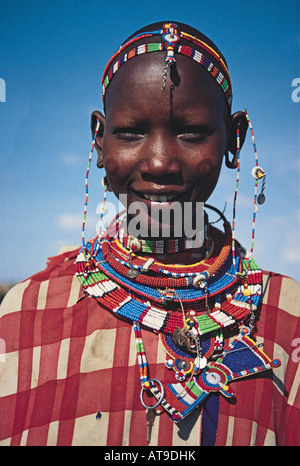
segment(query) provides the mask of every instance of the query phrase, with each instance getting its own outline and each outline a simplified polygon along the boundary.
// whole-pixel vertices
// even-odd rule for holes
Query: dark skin
[[[176,70],[180,78],[175,85],[168,76],[165,92],[161,91],[164,60],[164,53],[157,52],[143,55],[128,62],[118,70],[107,90],[106,99],[106,117],[96,110],[92,115],[92,130],[94,131],[96,118],[100,119],[101,127],[95,144],[98,154],[98,167],[104,167],[108,178],[110,188],[118,198],[122,194],[127,194],[127,205],[137,201],[144,203],[148,210],[143,220],[150,225],[150,209],[157,206],[161,209],[168,208],[171,202],[179,202],[183,207],[185,202],[190,202],[194,205],[198,202],[206,202],[212,193],[218,181],[225,152],[236,154],[236,127],[240,120],[240,137],[242,146],[247,130],[247,122],[243,112],[239,112],[229,115],[223,92],[216,83],[202,67],[187,57],[180,56],[176,57]]]

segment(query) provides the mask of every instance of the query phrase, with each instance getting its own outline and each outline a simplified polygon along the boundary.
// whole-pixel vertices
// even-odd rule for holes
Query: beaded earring
[[[249,297],[251,293],[247,285],[247,274],[250,268],[253,254],[255,237],[255,229],[256,215],[258,208],[257,204],[263,204],[265,200],[264,190],[265,188],[265,180],[266,176],[265,172],[258,164],[258,158],[256,145],[253,128],[246,109],[244,112],[248,125],[250,129],[255,159],[255,166],[252,170],[251,173],[255,180],[252,221],[251,248],[247,260],[247,264],[242,274],[239,273],[236,266],[236,241],[235,237],[236,221],[236,207],[240,176],[240,121],[238,122],[237,129],[237,150],[236,155],[237,171],[236,184],[233,205],[232,235],[232,259],[235,273],[245,280],[245,286],[244,295]],[[257,195],[258,187],[258,182],[262,180],[261,194]]]
[[[87,252],[87,245],[85,241],[85,233],[86,219],[88,199],[88,193],[89,195],[88,186],[88,181],[90,170],[91,162],[96,141],[97,136],[99,132],[101,124],[99,119],[97,117],[95,131],[89,156],[88,163],[85,180],[85,199],[83,219],[82,230],[82,241],[83,251]],[[104,194],[102,204],[100,208],[100,218],[98,223],[99,229],[96,246],[95,248],[94,257],[98,253],[100,245],[100,241],[103,233],[102,229],[103,219],[104,213],[107,211],[106,206],[107,193],[109,185],[108,180],[106,174],[102,180],[102,184],[104,188]],[[90,253],[87,254],[90,256]]]
[[[90,152],[89,156],[88,163],[85,180],[85,197],[84,212],[83,216],[82,233],[82,245],[84,249],[86,249],[85,236],[86,215],[87,211],[88,197],[88,180],[93,152],[100,126],[100,120],[97,118],[96,124],[95,131]]]
[[[107,176],[105,175],[102,180],[102,184],[104,188],[104,194],[102,204],[100,208],[100,218],[98,224],[99,230],[96,247],[95,250],[95,255],[97,254],[100,246],[100,241],[102,236],[103,230],[102,228],[103,224],[103,217],[106,212],[107,212],[106,204],[107,194],[109,184],[108,181]]]

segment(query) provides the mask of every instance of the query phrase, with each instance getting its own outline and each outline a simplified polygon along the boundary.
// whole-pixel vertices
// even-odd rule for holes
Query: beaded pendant
[[[233,393],[227,385],[232,381],[262,371],[279,366],[281,361],[273,361],[265,355],[250,337],[255,317],[255,312],[260,302],[262,274],[255,261],[238,247],[235,252],[235,263],[233,268],[231,248],[227,246],[231,238],[231,228],[226,223],[225,236],[221,239],[217,234],[215,242],[221,245],[210,258],[206,258],[205,262],[185,267],[178,272],[170,267],[171,277],[161,271],[167,272],[168,267],[147,258],[131,258],[129,266],[119,259],[130,252],[114,240],[106,238],[97,243],[95,254],[91,243],[82,248],[77,258],[76,265],[76,274],[80,282],[84,295],[96,298],[101,308],[107,310],[117,317],[132,324],[134,328],[141,386],[140,400],[148,413],[154,414],[154,406],[162,406],[168,413],[173,421],[178,422],[186,416],[194,409],[212,392],[218,392],[227,397],[232,397]],[[173,381],[162,381],[149,378],[149,369],[141,332],[141,328],[159,333],[160,340],[167,354],[166,366],[171,372]],[[223,330],[236,328],[242,325],[240,334],[223,353]],[[147,407],[143,397],[144,391],[150,391],[158,402]],[[132,269],[135,273],[129,276],[127,271]],[[249,321],[249,329],[243,325]],[[138,267],[133,267],[137,260]]]
[[[188,415],[213,392],[218,392],[224,396],[230,398],[234,396],[234,393],[228,385],[232,381],[274,368],[279,367],[281,363],[278,359],[271,360],[248,335],[250,332],[247,327],[242,327],[239,334],[226,350],[218,358],[215,362],[210,362],[200,374],[193,377],[186,381],[180,381],[173,383],[168,383],[164,384],[164,394],[162,399],[162,393],[156,385],[152,386],[151,391],[156,398],[161,400],[160,404],[169,414],[173,421],[178,422]]]
[[[160,341],[163,347],[170,358],[165,361],[166,368],[174,370],[176,379],[180,381],[184,381],[188,378],[197,374],[206,367],[208,360],[215,351],[220,351],[223,346],[223,335],[221,331],[213,334],[210,338],[208,337],[200,341],[193,339],[188,331],[183,332],[183,330],[178,328],[174,332],[173,336],[162,334],[160,334]]]

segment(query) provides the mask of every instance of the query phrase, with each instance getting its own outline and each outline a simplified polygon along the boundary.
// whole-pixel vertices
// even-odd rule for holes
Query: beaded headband
[[[103,73],[102,86],[103,92],[102,97],[104,102],[106,90],[112,79],[115,74],[124,63],[133,57],[147,53],[166,50],[167,52],[163,74],[163,81],[162,92],[165,89],[167,76],[167,69],[176,62],[175,52],[191,58],[205,68],[215,80],[224,93],[227,102],[230,108],[232,101],[232,89],[230,77],[228,69],[222,57],[210,46],[196,37],[179,30],[177,25],[172,23],[164,23],[163,29],[149,32],[145,32],[134,37],[121,46],[119,50],[115,53],[109,61]],[[128,52],[124,54],[117,60],[116,59],[126,48],[138,41],[158,35],[162,35],[162,43],[146,43],[133,48]],[[181,38],[191,42],[205,50],[211,57],[218,61],[220,69],[216,67],[212,61],[205,55],[198,50],[180,44]]]

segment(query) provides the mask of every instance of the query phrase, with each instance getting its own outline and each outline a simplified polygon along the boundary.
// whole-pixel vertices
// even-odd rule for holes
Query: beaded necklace
[[[242,281],[234,274],[231,257],[231,249],[228,245],[231,235],[230,225],[226,224],[227,233],[222,251],[226,248],[227,253],[219,254],[208,267],[202,263],[190,267],[186,265],[179,275],[176,271],[174,277],[162,276],[161,270],[164,265],[156,266],[155,270],[147,269],[152,273],[142,273],[142,267],[136,276],[128,276],[128,267],[115,259],[110,240],[102,239],[97,255],[93,258],[92,243],[89,248],[84,248],[77,258],[76,271],[84,293],[101,299],[101,304],[116,315],[126,320],[138,322],[150,329],[172,334],[177,326],[182,323],[182,317],[178,317],[178,313],[165,311],[162,306],[168,303],[172,303],[176,306],[181,302],[185,308],[189,309],[190,315],[209,309],[209,313],[196,317],[195,324],[199,329],[200,335],[228,326],[248,317],[258,307],[261,291],[261,272],[256,263],[252,260],[248,278],[247,289],[251,288],[251,296],[244,296],[245,287]],[[242,274],[244,263],[249,261],[239,256],[236,261]],[[205,276],[205,286],[200,282],[196,278],[200,276]]]
[[[181,252],[194,248],[198,248],[202,246],[203,242],[203,234],[197,233],[194,238],[179,238],[164,240],[149,240],[141,239],[137,242],[134,238],[121,232],[120,237],[122,243],[125,247],[129,249],[134,248],[135,251],[138,246],[138,252],[142,252],[154,254],[161,254],[168,253],[166,254]]]
[[[236,246],[235,268],[232,263],[232,252],[230,247],[226,258],[221,260],[218,254],[210,259],[211,265],[206,264],[207,259],[191,266],[184,266],[184,277],[163,278],[161,271],[163,263],[152,270],[151,265],[146,272],[138,271],[138,275],[130,278],[126,272],[127,266],[115,260],[114,256],[130,251],[115,238],[96,240],[86,245],[78,255],[76,263],[76,274],[80,282],[84,295],[96,298],[102,308],[107,310],[117,317],[132,324],[135,335],[141,387],[140,400],[146,410],[146,418],[150,411],[154,417],[159,405],[168,413],[173,421],[177,422],[183,419],[211,393],[218,391],[226,397],[232,397],[233,393],[228,386],[228,382],[253,373],[279,366],[280,360],[271,361],[249,337],[251,333],[261,294],[261,271],[254,260]],[[166,367],[174,372],[176,382],[165,382],[149,378],[149,370],[141,328],[159,333],[161,343],[167,354]],[[237,328],[241,325],[243,330],[225,352],[220,354],[223,348],[223,330]],[[231,237],[231,229],[225,224],[228,229],[224,237],[220,232],[210,226],[210,231],[221,251]],[[211,272],[206,275],[206,287],[197,286],[193,276],[195,272],[203,274],[205,268]],[[151,392],[158,402],[149,406],[145,404],[143,396],[145,390]],[[247,287],[240,277],[246,269],[248,278]],[[236,266],[240,272],[238,276],[234,274]],[[233,358],[226,355],[233,349]],[[249,329],[242,325],[249,321]],[[93,248],[98,251],[95,256]],[[140,260],[147,261],[147,257]],[[194,270],[191,275],[190,268]],[[244,290],[250,291],[251,295]]]

